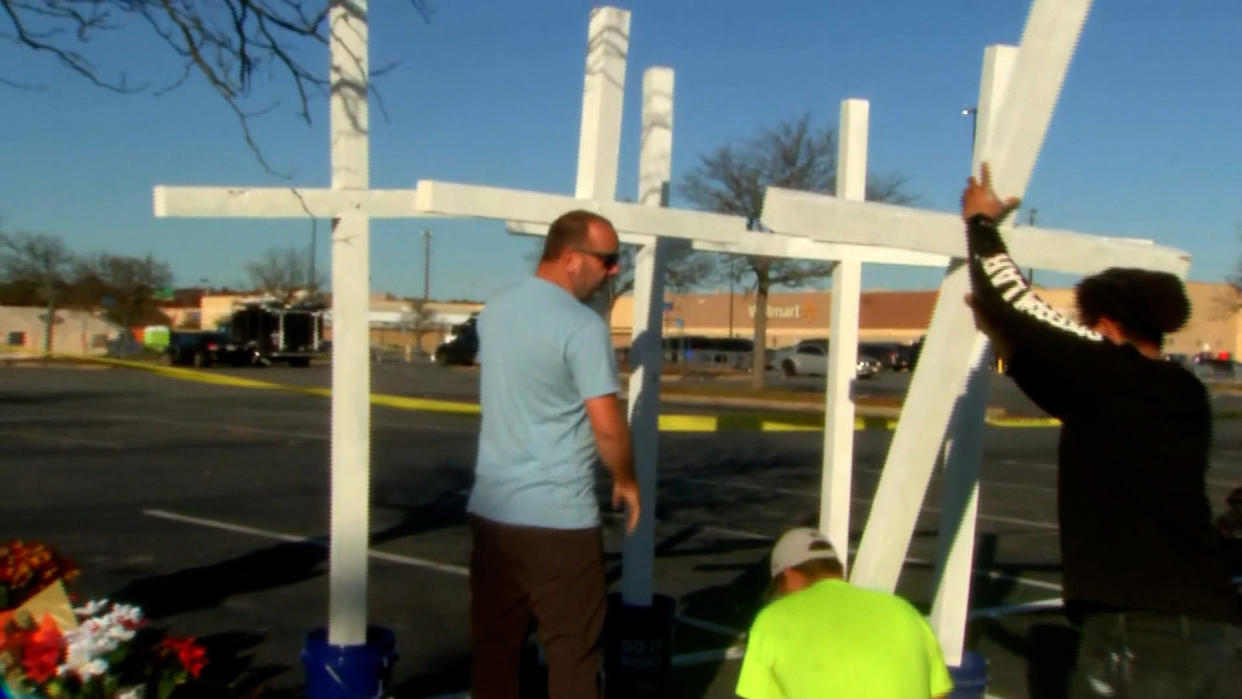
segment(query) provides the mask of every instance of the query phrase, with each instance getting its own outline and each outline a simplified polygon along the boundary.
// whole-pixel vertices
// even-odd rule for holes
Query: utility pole
[[[728,334],[731,340],[734,336],[734,306],[735,300],[734,293],[734,289],[736,273],[736,256],[730,256],[729,287]]]
[[[317,236],[317,221],[311,220],[311,238],[310,242],[308,271],[307,290],[308,297],[313,298],[316,294],[316,258]]]
[[[423,233],[425,245],[424,246],[424,273],[423,304],[425,307],[429,299],[429,285],[430,255],[432,231],[429,229],[424,229]]]

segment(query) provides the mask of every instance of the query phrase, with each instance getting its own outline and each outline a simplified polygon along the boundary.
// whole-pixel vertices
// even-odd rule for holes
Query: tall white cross
[[[331,417],[331,527],[329,557],[329,643],[336,645],[360,645],[366,642],[370,463],[369,262],[369,218],[413,216],[409,204],[411,192],[369,190],[367,6],[365,0],[332,0],[329,13],[330,77],[331,188],[325,189],[281,188],[155,187],[154,204],[156,217],[188,216],[281,218],[332,217],[332,295],[333,335]]]

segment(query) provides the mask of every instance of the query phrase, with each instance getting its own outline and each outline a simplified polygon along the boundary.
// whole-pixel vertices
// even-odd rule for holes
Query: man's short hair
[[[844,578],[844,570],[840,561],[836,559],[819,558],[810,560],[790,568],[799,572],[811,580],[815,580],[832,577],[840,578]]]
[[[558,259],[566,249],[583,246],[587,237],[589,226],[592,222],[604,224],[611,228],[611,222],[599,215],[585,210],[574,210],[561,215],[550,226],[541,257],[540,262]]]
[[[1133,268],[1110,268],[1077,283],[1076,298],[1080,318],[1085,325],[1093,326],[1104,316],[1120,324],[1123,333],[1130,341],[1146,341],[1162,345],[1165,334],[1178,330],[1188,321],[1191,308],[1184,286],[1179,278],[1170,273]]]

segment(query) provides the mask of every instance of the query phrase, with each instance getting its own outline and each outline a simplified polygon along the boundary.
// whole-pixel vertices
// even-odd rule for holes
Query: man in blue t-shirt
[[[470,579],[473,658],[470,695],[476,699],[518,698],[520,655],[532,616],[548,659],[548,685],[550,698],[592,699],[598,696],[599,638],[606,609],[599,512],[594,490],[596,461],[600,459],[613,477],[613,505],[627,507],[627,532],[632,532],[639,518],[639,490],[634,474],[630,432],[618,396],[620,387],[609,327],[586,303],[618,270],[619,240],[609,220],[584,210],[564,214],[551,225],[535,275],[490,300],[479,317],[482,420],[474,485],[467,505],[473,544]]]

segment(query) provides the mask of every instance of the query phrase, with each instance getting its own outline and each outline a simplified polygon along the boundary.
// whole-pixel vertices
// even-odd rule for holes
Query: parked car
[[[895,371],[911,370],[912,366],[912,357],[915,345],[913,343],[907,344],[896,342],[865,342],[859,344],[859,352],[879,359],[884,369]]]
[[[452,364],[471,365],[476,363],[479,346],[479,340],[477,330],[477,314],[473,314],[465,323],[454,326],[448,338],[437,347],[432,356],[433,361],[442,366]]]
[[[827,375],[828,339],[806,339],[790,347],[773,350],[768,368],[778,368],[787,378],[802,375]],[[870,378],[876,375],[882,366],[880,360],[861,351],[857,357],[855,378]]]

